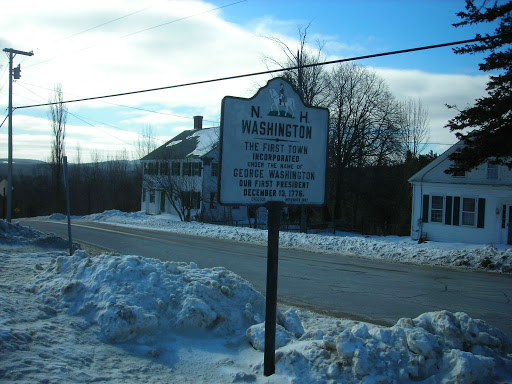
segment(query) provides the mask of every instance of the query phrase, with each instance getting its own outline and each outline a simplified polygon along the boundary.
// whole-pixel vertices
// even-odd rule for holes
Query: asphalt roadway
[[[395,263],[358,258],[345,254],[323,254],[280,248],[279,254],[278,302],[303,307],[327,314],[385,325],[392,325],[401,317],[415,317],[425,312],[443,310],[454,312],[462,311],[474,318],[482,319],[512,336],[512,276],[503,274]],[[221,266],[233,271],[252,283],[257,290],[264,293],[266,284],[266,246],[255,245],[243,242],[220,240],[154,230],[128,228],[101,223],[81,221],[73,225],[73,241],[122,254],[134,254],[166,261],[194,262],[201,268]],[[52,232],[67,239],[67,223],[23,218],[20,223],[44,232]]]

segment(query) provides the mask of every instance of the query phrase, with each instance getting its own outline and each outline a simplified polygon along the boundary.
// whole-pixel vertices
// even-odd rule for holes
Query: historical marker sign
[[[227,96],[222,100],[221,129],[220,202],[229,205],[265,205],[268,211],[267,281],[266,294],[264,371],[265,377],[275,373],[275,342],[276,324],[279,233],[281,210],[284,205],[323,205],[325,200],[325,182],[327,158],[328,123],[328,110],[323,108],[306,107],[291,85],[281,78],[276,78],[271,80],[250,99],[246,99]]]
[[[290,205],[323,205],[325,201],[325,184],[327,157],[328,123],[328,110],[324,108],[309,107],[305,105],[291,85],[281,78],[276,78],[271,80],[250,99],[227,96],[222,100],[221,130],[220,203],[230,205],[262,205],[268,202],[280,202]]]

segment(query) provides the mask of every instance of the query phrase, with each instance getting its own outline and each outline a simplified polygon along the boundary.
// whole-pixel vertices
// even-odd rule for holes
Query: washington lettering
[[[262,135],[274,137],[283,137],[292,138],[311,139],[312,137],[312,127],[308,125],[304,125],[280,123],[252,120],[242,120],[242,133],[249,135]]]
[[[315,180],[315,173],[313,172],[301,171],[288,171],[269,170],[269,177],[274,179],[297,180]]]

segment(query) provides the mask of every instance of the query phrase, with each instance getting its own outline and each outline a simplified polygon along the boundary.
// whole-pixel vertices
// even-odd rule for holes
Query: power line
[[[194,17],[227,7],[241,3],[246,1],[248,0],[242,0],[232,3],[209,10],[205,11],[192,15],[173,20],[172,21],[161,24],[151,27],[138,31],[122,36],[119,38],[123,38],[131,36],[157,28],[177,22],[185,20]]]
[[[122,16],[108,21],[103,23],[71,35],[60,40],[58,41],[61,41],[69,39],[79,35],[90,31],[101,27],[109,24],[115,22],[144,11],[150,8],[151,7],[147,7],[136,11]]]
[[[191,18],[214,11],[234,5],[247,1],[248,0],[242,0],[222,6],[221,6],[205,11],[195,14],[177,19],[164,23],[154,26],[150,27],[118,37],[118,39],[122,39],[128,37],[141,33],[154,29],[167,25]],[[96,44],[76,50],[71,52],[71,54],[75,54],[95,47],[105,43],[99,43],[101,44]],[[31,67],[52,61],[59,57],[63,55],[59,55],[47,60],[42,61],[31,65],[26,67],[27,68]]]
[[[55,41],[56,42],[60,42],[90,31],[101,27],[120,20],[136,14],[150,8],[151,7],[147,7],[136,11],[116,18],[105,22],[95,26],[89,28],[73,34],[71,35]],[[27,67],[31,67],[48,61],[54,60],[56,57],[53,58],[42,62],[36,63]],[[27,58],[22,58],[24,59],[19,63],[22,64],[26,59]],[[40,48],[36,48],[37,50]]]
[[[136,107],[120,104],[99,100],[99,102],[106,104],[125,108],[130,109],[142,111],[168,116],[181,118],[186,119],[193,119],[193,116],[187,116],[175,114],[152,110],[146,108]],[[30,86],[46,90],[53,91],[53,89],[37,85],[19,81],[15,82],[20,85],[24,84]],[[207,121],[213,123],[218,123],[218,121],[203,119],[203,121]],[[66,94],[79,97],[78,95],[67,92],[64,93]],[[31,91],[25,87],[24,88]],[[38,96],[40,95],[35,94]]]
[[[108,126],[112,128],[126,132],[133,133],[140,135],[139,133],[130,131],[126,129],[123,129],[113,125],[103,122],[89,118],[84,117],[71,112],[67,109],[67,113],[71,115],[81,121],[120,141],[124,143],[135,147],[134,143],[129,143],[107,132],[85,120],[87,119],[94,122]],[[36,93],[20,84],[18,84],[26,90],[32,93],[39,98],[44,99],[44,98]],[[166,141],[154,138],[162,143]],[[30,100],[32,100],[24,96],[20,96]]]
[[[229,76],[212,79],[154,88],[106,95],[65,101],[61,103],[70,103],[95,100],[107,98],[131,95],[150,92],[177,88],[223,81],[244,78],[293,70],[304,68],[321,66],[341,63],[366,59],[386,56],[413,52],[470,43],[495,38],[497,36],[490,36],[490,37],[465,40],[454,42],[438,44],[395,51],[390,51],[382,53],[354,57],[298,66],[289,67],[238,75]],[[15,109],[29,108],[53,105],[57,103],[46,103],[44,104],[29,105],[17,107]]]
[[[85,120],[85,118],[81,118],[80,116],[68,111],[66,112],[79,120],[89,125],[94,128],[95,128],[108,135],[128,145],[133,146],[135,147],[136,146],[132,143],[130,143],[113,135]],[[102,124],[108,125],[111,126],[109,124],[101,123]],[[95,120],[90,119],[93,121]]]
[[[0,129],[1,128],[7,119],[9,115],[6,115],[6,116],[3,121],[0,125]]]

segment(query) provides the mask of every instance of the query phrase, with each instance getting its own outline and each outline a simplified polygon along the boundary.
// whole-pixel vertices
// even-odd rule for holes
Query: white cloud
[[[456,116],[457,110],[449,109],[445,105],[456,105],[460,109],[474,104],[474,100],[485,95],[486,82],[490,79],[487,75],[474,76],[446,74],[436,74],[413,70],[400,70],[380,68],[375,68],[376,72],[385,79],[394,95],[399,99],[411,98],[421,100],[424,106],[428,108],[430,115],[430,142],[452,144],[457,141],[453,133],[444,127],[450,119]],[[445,145],[437,148],[441,152],[447,149]]]
[[[297,25],[308,23],[301,20],[281,20],[270,17],[255,19],[244,27],[223,20],[219,11],[209,12],[215,5],[200,1],[141,0],[136,2],[124,0],[77,2],[72,7],[64,0],[41,1],[20,0],[3,4],[0,19],[5,45],[17,49],[35,51],[32,58],[17,56],[15,64],[22,62],[22,79],[15,86],[14,106],[46,102],[55,84],[61,82],[66,100],[174,85],[266,70],[262,56],[282,57],[282,53],[276,45],[262,36],[274,35],[291,46],[296,46]],[[102,100],[69,104],[70,111],[81,116],[129,129],[130,133],[108,128],[95,128],[74,124],[68,125],[68,143],[79,141],[83,153],[90,150],[116,151],[129,145],[115,138],[120,137],[126,142],[136,142],[138,128],[150,123],[162,140],[192,127],[192,122],[176,117],[117,108],[109,103],[152,109],[178,115],[205,115],[205,126],[213,126],[220,116],[221,99],[226,96],[252,97],[255,83],[263,84],[270,76],[260,76],[158,91]],[[418,71],[403,71],[379,68],[377,72],[384,77],[397,97],[421,98],[431,113],[432,141],[454,141],[453,134],[442,128],[455,112],[444,108],[445,102],[463,107],[484,93],[486,76],[436,75]],[[364,50],[364,46],[347,43],[336,37],[316,33],[311,35],[313,41],[317,38],[326,42],[326,49],[334,56]],[[50,125],[45,119],[23,115],[24,110],[18,110],[15,125],[24,127],[27,133],[48,132]],[[29,140],[15,151],[15,156],[26,155],[31,158],[45,159],[49,150],[49,140],[45,143],[48,147],[33,146],[33,140]],[[134,15],[67,39],[72,34],[149,7]],[[6,108],[7,89],[0,89],[0,108]],[[130,36],[126,35],[175,20],[169,24]],[[2,56],[0,64],[7,65]],[[5,75],[0,80],[0,87],[5,79]]]

